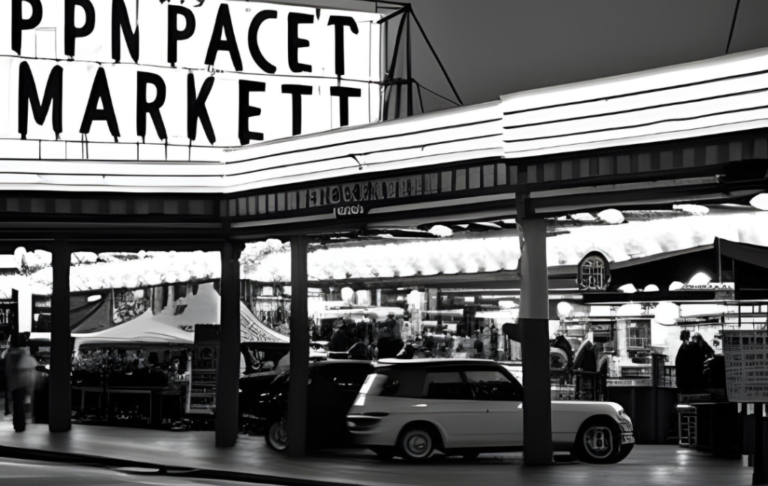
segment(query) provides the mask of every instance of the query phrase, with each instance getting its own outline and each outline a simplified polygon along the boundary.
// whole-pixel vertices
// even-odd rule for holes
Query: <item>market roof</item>
[[[207,161],[155,161],[39,160],[37,151],[16,154],[20,160],[0,160],[1,190],[51,190],[79,192],[198,193],[230,193],[302,182],[333,180],[362,173],[378,174],[396,170],[481,159],[512,159],[697,137],[768,127],[768,110],[764,106],[764,91],[768,86],[768,49],[764,48],[701,61],[632,74],[507,95],[498,101],[377,123],[228,149],[210,149],[217,155]]]

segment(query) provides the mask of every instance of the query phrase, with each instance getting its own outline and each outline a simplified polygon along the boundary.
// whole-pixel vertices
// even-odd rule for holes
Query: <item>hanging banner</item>
[[[183,146],[236,146],[377,121],[379,112],[380,52],[380,14],[253,2],[214,0],[11,0],[0,2],[0,109],[0,130],[4,138],[104,143],[153,143]],[[73,158],[63,143],[61,158]]]
[[[753,331],[723,330],[723,346],[725,358],[727,394],[729,402],[752,403],[761,403],[768,402],[768,331],[764,330]]]

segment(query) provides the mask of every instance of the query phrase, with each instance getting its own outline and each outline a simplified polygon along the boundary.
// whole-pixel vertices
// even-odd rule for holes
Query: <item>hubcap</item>
[[[594,426],[587,430],[583,439],[586,451],[593,457],[599,459],[605,459],[611,454],[614,448],[613,443],[613,435],[611,431],[608,427],[600,426]]]
[[[431,451],[431,437],[420,431],[418,432],[413,432],[408,435],[405,442],[406,448],[410,455],[417,457],[426,457]]]
[[[275,449],[282,450],[286,449],[288,445],[288,437],[283,423],[271,425],[270,432],[270,438],[273,445]]]

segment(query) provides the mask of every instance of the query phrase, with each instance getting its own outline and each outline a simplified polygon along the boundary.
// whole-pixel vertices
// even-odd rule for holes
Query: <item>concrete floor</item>
[[[25,433],[15,433],[9,422],[3,420],[0,424],[0,456],[8,448],[53,452],[133,461],[172,467],[214,470],[338,483],[370,485],[396,485],[409,484],[429,486],[515,484],[529,486],[537,485],[590,486],[639,485],[692,486],[713,485],[746,486],[751,484],[751,469],[742,467],[740,461],[716,459],[709,455],[672,446],[637,446],[631,455],[620,464],[607,466],[579,464],[566,464],[543,468],[523,468],[520,454],[484,454],[477,463],[465,463],[458,459],[439,457],[425,465],[413,465],[400,460],[382,462],[366,451],[350,450],[316,452],[305,458],[296,459],[268,450],[262,437],[240,436],[236,447],[229,449],[215,449],[213,432],[172,432],[80,425],[75,425],[70,433],[50,434],[46,425],[29,425]]]

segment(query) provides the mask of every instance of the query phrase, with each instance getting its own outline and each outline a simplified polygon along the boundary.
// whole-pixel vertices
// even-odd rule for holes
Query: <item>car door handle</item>
[[[417,405],[412,405],[413,408],[423,408],[427,407],[427,404],[415,404]]]

